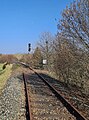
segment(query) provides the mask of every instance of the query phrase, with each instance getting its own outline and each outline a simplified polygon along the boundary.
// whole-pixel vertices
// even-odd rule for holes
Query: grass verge
[[[0,75],[0,94],[1,92],[4,87],[6,83],[8,78],[10,77],[12,70],[11,71],[12,65],[7,65],[5,70],[4,70],[3,74]]]

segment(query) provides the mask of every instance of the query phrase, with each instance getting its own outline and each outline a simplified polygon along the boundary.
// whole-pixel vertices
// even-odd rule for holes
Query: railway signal
[[[29,43],[28,46],[28,52],[32,51],[31,50],[31,43]]]

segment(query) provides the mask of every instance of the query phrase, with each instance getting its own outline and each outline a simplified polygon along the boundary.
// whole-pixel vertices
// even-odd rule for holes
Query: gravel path
[[[0,96],[0,120],[26,120],[25,114],[26,112],[25,107],[25,103],[24,88],[24,84],[22,80],[20,78],[16,77],[13,77],[9,79],[5,88],[2,92],[2,94]]]

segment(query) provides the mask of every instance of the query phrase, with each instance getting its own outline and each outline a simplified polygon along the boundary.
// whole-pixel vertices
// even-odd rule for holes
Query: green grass
[[[11,68],[12,68],[12,65],[8,65],[6,66],[6,69],[2,70],[2,66],[3,66],[3,64],[0,64],[0,70],[2,70],[2,74],[0,74],[0,94],[6,83],[8,78],[10,77],[12,70]],[[1,72],[0,73],[1,73]]]
[[[2,71],[3,64],[0,64],[0,71]]]

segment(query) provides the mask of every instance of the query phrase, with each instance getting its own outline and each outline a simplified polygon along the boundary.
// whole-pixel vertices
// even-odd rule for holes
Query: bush
[[[18,60],[14,55],[1,55],[0,58],[0,63],[4,63],[7,62],[9,64],[14,62]]]

